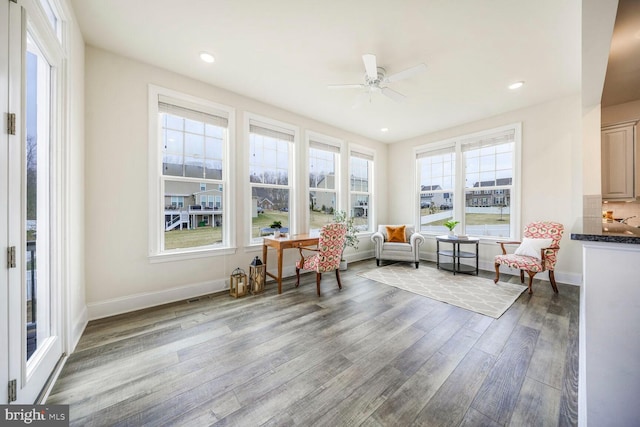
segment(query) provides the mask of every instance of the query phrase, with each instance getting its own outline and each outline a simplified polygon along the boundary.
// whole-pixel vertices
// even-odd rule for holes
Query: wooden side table
[[[445,235],[436,237],[437,245],[437,269],[441,268],[453,272],[454,274],[459,273],[473,274],[478,275],[479,273],[479,258],[478,254],[479,244],[479,238],[468,238],[462,239],[452,236]],[[475,245],[475,252],[463,251],[460,249],[460,245],[464,245],[469,244]],[[460,263],[461,258],[471,259],[475,259],[475,268],[471,265]],[[452,244],[452,250],[440,250],[440,242]],[[440,256],[451,257],[451,263],[440,263]]]
[[[319,239],[319,235],[303,234],[276,238],[272,236],[264,237],[263,240],[263,258],[265,266],[265,274],[275,279],[278,285],[278,294],[281,294],[282,290],[282,271],[283,253],[285,249],[297,248],[302,247],[317,246]],[[268,272],[266,268],[267,264],[268,247],[274,248],[277,253],[277,275]]]

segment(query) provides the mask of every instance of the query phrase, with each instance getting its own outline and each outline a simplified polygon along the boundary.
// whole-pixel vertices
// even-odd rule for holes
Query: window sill
[[[232,248],[226,247],[227,248],[206,249],[186,251],[171,253],[153,254],[148,256],[149,263],[158,263],[180,261],[202,258],[217,256],[232,255],[236,253],[236,248]]]

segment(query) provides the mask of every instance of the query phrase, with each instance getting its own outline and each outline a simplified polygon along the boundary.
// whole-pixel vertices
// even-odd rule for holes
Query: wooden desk
[[[286,237],[275,238],[274,236],[263,237],[263,258],[265,266],[267,265],[267,259],[268,247],[271,247],[275,249],[277,253],[277,265],[278,269],[277,276],[270,273],[265,269],[266,274],[276,280],[278,285],[278,294],[281,294],[282,290],[282,271],[283,253],[285,249],[313,246],[318,244],[319,238],[317,234],[299,234]]]

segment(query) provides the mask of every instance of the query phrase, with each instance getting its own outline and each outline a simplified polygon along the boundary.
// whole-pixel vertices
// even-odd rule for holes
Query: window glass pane
[[[162,132],[163,156],[163,175],[215,179],[222,179],[222,154],[223,139],[205,138],[205,123],[166,113],[161,113],[160,118],[163,128]],[[216,133],[224,138],[226,134],[225,128],[207,124],[206,128],[212,133]]]
[[[370,229],[369,214],[369,195],[363,194],[351,194],[351,216],[354,220],[354,226],[360,231],[366,231]]]
[[[333,222],[333,218],[336,204],[336,192],[320,191],[310,191],[310,227],[311,231],[318,231],[325,224]]]
[[[183,132],[178,132],[171,130],[167,130],[164,132],[165,138],[164,143],[165,151],[167,152],[174,153],[183,154]]]
[[[309,184],[310,188],[336,189],[335,165],[336,161],[336,154],[332,152],[311,148],[309,150]]]
[[[495,189],[480,192],[476,191],[469,191],[465,192],[465,217],[466,233],[472,235],[477,236],[510,237],[510,189]]]
[[[420,178],[421,186],[423,191],[430,190],[444,189],[453,190],[451,186],[444,187],[445,183],[454,183],[455,169],[455,153],[452,152],[428,157],[421,158],[418,162],[420,166]]]
[[[442,192],[436,191],[434,192],[421,192],[420,197],[420,231],[438,233],[443,233],[449,230],[443,224],[448,220],[453,219],[454,197],[454,192]]]
[[[204,157],[204,137],[201,135],[186,134],[185,149],[185,155],[195,157]]]
[[[185,131],[191,133],[202,135],[204,134],[204,123],[199,121],[195,121],[190,119],[185,119]]]
[[[256,208],[252,210],[251,236],[253,240],[263,236],[273,234],[273,228],[269,227],[276,221],[280,221],[282,227],[280,231],[284,233],[289,233],[289,190],[276,188],[252,187],[252,206]]]
[[[211,186],[209,190],[201,191],[201,183],[172,180],[165,180],[164,185],[165,190],[164,201],[164,249],[169,250],[216,245],[222,244],[222,205],[217,209],[208,204],[208,196],[218,197],[222,200],[223,191],[221,185]]]
[[[354,220],[355,227],[361,232],[373,230],[371,206],[371,196],[370,192],[371,188],[372,162],[373,161],[351,155],[350,160],[350,169],[351,173],[350,180],[350,187],[351,191],[349,203],[350,215]]]
[[[184,129],[184,119],[180,117],[170,114],[164,114],[165,119],[164,121],[164,125],[167,129],[171,129],[178,130],[182,132]]]
[[[186,177],[200,178],[204,178],[204,164],[202,159],[194,157],[185,156],[185,160],[184,175]]]

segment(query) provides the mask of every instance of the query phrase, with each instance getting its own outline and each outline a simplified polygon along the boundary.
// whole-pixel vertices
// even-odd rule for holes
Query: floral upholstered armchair
[[[502,255],[497,255],[494,260],[496,275],[494,282],[497,283],[499,279],[499,271],[500,265],[505,265],[510,268],[520,270],[520,274],[521,282],[524,283],[524,272],[528,272],[529,280],[528,286],[530,295],[532,292],[532,284],[533,278],[537,273],[545,270],[549,271],[549,279],[555,293],[558,293],[554,272],[558,252],[560,248],[559,244],[563,234],[564,228],[562,224],[553,222],[534,222],[527,225],[525,228],[522,242],[497,242],[501,245]],[[507,254],[505,246],[509,244],[513,245],[520,244],[513,254]]]
[[[339,271],[339,266],[346,238],[347,226],[341,223],[331,223],[323,226],[320,232],[318,244],[317,248],[300,247],[299,250],[301,259],[296,262],[296,274],[297,278],[295,286],[298,287],[300,280],[300,270],[311,270],[316,272],[317,296],[321,296],[320,287],[321,275],[325,272],[329,272],[335,270],[336,277],[339,289],[342,289]],[[303,251],[311,251],[316,253],[305,258]]]
[[[379,267],[381,260],[404,261],[415,263],[417,269],[419,266],[420,256],[419,247],[424,241],[424,237],[419,233],[415,232],[415,227],[412,225],[378,225],[378,231],[371,236],[371,240],[375,243],[375,252],[376,262]]]

